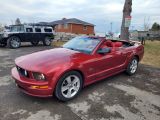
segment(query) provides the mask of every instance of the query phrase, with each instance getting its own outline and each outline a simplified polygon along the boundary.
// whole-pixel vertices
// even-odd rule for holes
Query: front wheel
[[[130,62],[128,65],[127,70],[126,71],[128,75],[132,75],[136,73],[138,66],[138,60],[135,56]]]
[[[78,96],[78,94],[82,88],[82,77],[80,73],[75,71],[70,71],[72,72],[69,72],[63,75],[58,82],[56,86],[55,93],[56,97],[60,100],[62,101],[66,101],[70,100],[76,96],[77,94]]]
[[[20,47],[21,43],[20,38],[16,36],[10,36],[12,37],[8,38],[7,42],[7,46],[10,48],[15,49]]]
[[[44,42],[43,40],[43,45],[46,46],[50,46],[52,42],[51,38],[49,37],[45,37]]]

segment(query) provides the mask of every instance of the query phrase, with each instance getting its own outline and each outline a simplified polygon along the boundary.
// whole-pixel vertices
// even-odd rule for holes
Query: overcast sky
[[[60,19],[64,18],[78,18],[85,21],[92,23],[96,25],[95,28],[97,32],[102,32],[109,31],[111,28],[111,21],[113,24],[113,31],[115,32],[119,32],[120,30],[121,23],[122,17],[122,13],[124,2],[126,0],[0,0],[0,23],[5,24],[12,24],[12,23],[16,18],[20,18],[21,22],[29,23],[30,22],[43,22],[41,21],[49,22]],[[151,26],[153,22],[157,22],[160,23],[160,1],[158,0],[133,0],[133,4],[132,21],[131,29],[143,29],[144,22],[144,18],[145,18],[147,23],[148,22]]]

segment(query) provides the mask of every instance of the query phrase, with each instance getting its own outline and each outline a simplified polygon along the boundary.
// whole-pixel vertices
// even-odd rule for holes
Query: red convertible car
[[[78,95],[78,94],[84,86],[88,85],[95,82],[116,74],[125,71],[130,75],[135,74],[138,66],[138,62],[142,59],[144,52],[144,47],[140,43],[132,41],[126,41],[108,40],[104,38],[96,37],[76,37],[71,40],[65,44],[64,44],[62,48],[57,48],[49,50],[38,52],[20,57],[15,60],[16,67],[12,68],[12,75],[15,80],[17,86],[25,93],[33,96],[46,97],[54,95],[61,101],[66,101],[71,99]]]

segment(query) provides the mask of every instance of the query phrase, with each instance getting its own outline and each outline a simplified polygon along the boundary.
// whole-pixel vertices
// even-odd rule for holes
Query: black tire
[[[33,46],[37,46],[39,43],[39,41],[37,40],[33,41],[31,41],[31,43]]]
[[[55,91],[55,96],[61,101],[68,101],[72,99],[78,95],[82,88],[83,82],[82,83],[83,79],[80,73],[76,71],[71,71],[66,73],[59,79],[59,80],[56,86]],[[66,83],[69,81],[67,79],[71,77],[72,78],[72,77],[74,78],[75,76],[79,79],[77,80],[78,79],[71,79],[72,82],[70,84]],[[78,89],[74,91],[73,87],[77,86],[76,85],[80,87],[75,88]],[[63,91],[62,89],[66,87],[67,88],[68,86],[68,89],[67,89]],[[75,80],[78,81],[79,81],[79,84],[78,82],[75,84]],[[69,90],[71,94],[70,95],[68,94]],[[67,96],[69,97],[66,97]]]
[[[51,38],[47,36],[47,38],[46,36],[44,40],[43,41],[43,45],[45,46],[49,46],[53,43],[52,42]]]
[[[10,48],[15,49],[20,47],[21,45],[21,41],[19,37],[15,36],[12,36],[8,38],[7,41],[7,46]]]
[[[138,66],[138,62],[139,62],[137,58],[138,57],[134,57],[129,63],[126,70],[126,73],[131,76],[132,75],[136,73]]]

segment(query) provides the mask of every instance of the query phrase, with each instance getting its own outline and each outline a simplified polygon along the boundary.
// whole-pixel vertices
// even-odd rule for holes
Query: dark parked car
[[[23,42],[31,42],[31,44],[35,46],[38,45],[38,44],[41,40],[45,46],[47,46],[51,45],[52,40],[54,37],[54,32],[52,28],[53,27],[45,26],[41,26],[25,25],[11,25],[9,31],[6,31],[0,34],[0,45],[6,47],[4,46],[8,46],[10,48],[16,48],[20,47],[22,41]]]

